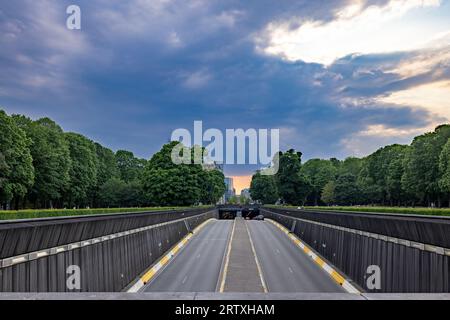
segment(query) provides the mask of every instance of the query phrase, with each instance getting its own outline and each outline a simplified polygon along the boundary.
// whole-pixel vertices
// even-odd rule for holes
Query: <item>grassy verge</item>
[[[38,218],[53,217],[76,216],[92,215],[101,214],[122,213],[126,212],[133,213],[153,211],[164,210],[177,210],[191,208],[198,208],[209,207],[207,206],[203,206],[201,207],[158,207],[136,208],[114,208],[92,209],[65,209],[43,210],[30,210],[8,211],[0,211],[0,220],[28,219]]]
[[[375,207],[371,206],[369,207],[365,206],[357,207],[349,207],[345,206],[335,207],[320,206],[318,207],[305,207],[305,209],[313,210],[315,209],[320,210],[341,211],[362,212],[385,213],[410,214],[425,215],[446,216],[450,216],[450,208],[418,208],[396,207]],[[297,206],[283,206],[286,208],[297,208]],[[281,207],[279,206],[270,206],[273,207]]]

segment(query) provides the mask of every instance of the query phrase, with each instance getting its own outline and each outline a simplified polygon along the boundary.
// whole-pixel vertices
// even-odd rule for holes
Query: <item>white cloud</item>
[[[79,58],[91,57],[93,48],[87,38],[86,33],[67,29],[64,19],[65,15],[65,8],[59,3],[52,1],[41,0],[43,1],[27,1],[27,10],[11,19],[0,20],[0,29],[6,30],[7,37],[0,37],[0,44],[1,50],[0,57],[13,63],[3,65],[0,81],[0,96],[29,97],[41,92],[61,94],[63,91],[67,97],[69,89],[84,87],[72,79],[71,68],[75,65]]]
[[[430,124],[424,127],[416,128],[418,127],[392,127],[382,124],[373,124],[358,132],[352,133],[352,135],[342,139],[340,143],[342,147],[348,155],[359,157],[364,157],[374,152],[381,147],[392,144],[409,144],[415,136],[434,130],[435,126]]]
[[[182,41],[178,34],[175,32],[171,32],[168,38],[168,42],[171,46],[175,48],[182,47],[183,45]]]
[[[307,62],[313,62],[328,65],[337,59],[353,53],[359,53],[363,54],[413,50],[423,47],[436,33],[446,31],[436,29],[430,26],[430,21],[407,15],[415,10],[431,7],[437,7],[441,5],[441,0],[392,0],[383,6],[373,6],[364,7],[363,1],[356,0],[337,12],[334,20],[327,22],[312,20],[304,20],[297,30],[290,27],[293,21],[273,22],[269,24],[257,40],[258,50],[266,54],[278,56],[291,61],[301,60]]]
[[[385,103],[397,105],[402,107],[407,106],[413,108],[425,110],[429,112],[433,119],[429,119],[436,125],[442,123],[442,121],[450,121],[450,80],[444,80],[435,82],[423,84],[406,89],[394,92],[387,96],[381,97],[377,100],[381,103]]]
[[[201,70],[190,74],[186,76],[184,82],[183,81],[184,86],[190,89],[198,89],[204,87],[212,78],[211,74],[205,70]]]

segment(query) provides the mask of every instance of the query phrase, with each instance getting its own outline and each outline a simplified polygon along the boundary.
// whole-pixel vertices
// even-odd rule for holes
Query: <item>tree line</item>
[[[8,115],[0,109],[0,208],[7,209],[41,208],[124,207],[153,206],[188,206],[198,204],[212,204],[217,202],[225,191],[224,177],[222,171],[206,169],[201,165],[174,165],[170,157],[171,151],[177,142],[167,144],[149,160],[137,158],[133,153],[125,150],[112,151],[80,134],[63,131],[61,127],[49,118],[43,118],[35,121],[22,115]]]
[[[401,145],[395,144],[381,148],[369,156],[362,158],[350,157],[342,161],[334,158],[328,160],[320,159],[312,159],[302,164],[302,154],[293,150],[279,153],[279,172],[273,176],[266,176],[258,172],[253,176],[250,190],[252,199],[263,203],[270,204],[277,202],[294,205],[379,205],[402,206],[433,206],[437,207],[450,206],[450,125],[441,125],[432,132],[415,137],[410,145]]]

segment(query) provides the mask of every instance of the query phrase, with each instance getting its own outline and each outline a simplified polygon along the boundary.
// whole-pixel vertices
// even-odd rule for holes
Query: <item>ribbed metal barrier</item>
[[[8,221],[0,223],[0,292],[115,292],[120,291],[189,232],[193,228],[209,218],[217,217],[217,210],[210,208],[199,209],[100,215],[92,216]],[[74,268],[78,268],[80,275],[80,287],[75,289],[68,286],[67,280]]]
[[[368,214],[294,210],[287,210],[283,208],[265,208],[261,210],[265,216],[281,223],[333,264],[365,290],[369,292],[412,293],[437,293],[450,292],[450,283],[449,279],[450,269],[449,261],[450,257],[450,246],[446,245],[448,236],[442,233],[448,228],[450,220],[445,218],[381,214]],[[378,289],[368,285],[368,281],[371,276],[371,266],[379,267],[380,273],[380,285]]]

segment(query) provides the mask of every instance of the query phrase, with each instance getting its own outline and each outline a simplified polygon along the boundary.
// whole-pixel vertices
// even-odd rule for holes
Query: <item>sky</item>
[[[68,131],[79,132],[114,150],[123,149],[132,151],[139,157],[148,158],[170,139],[172,131],[178,128],[192,129],[194,120],[202,120],[204,128],[232,129],[236,128],[280,129],[280,149],[294,148],[303,152],[303,159],[357,156],[364,156],[387,144],[410,143],[412,138],[450,120],[450,0],[297,0],[220,1],[214,0],[98,0],[94,1],[4,0],[0,5],[0,107],[9,113],[21,113],[33,118],[50,117]],[[248,177],[258,167],[250,165],[227,165],[224,172],[242,182],[236,189],[248,186]],[[73,3],[81,8],[81,30],[68,30],[66,8]]]

